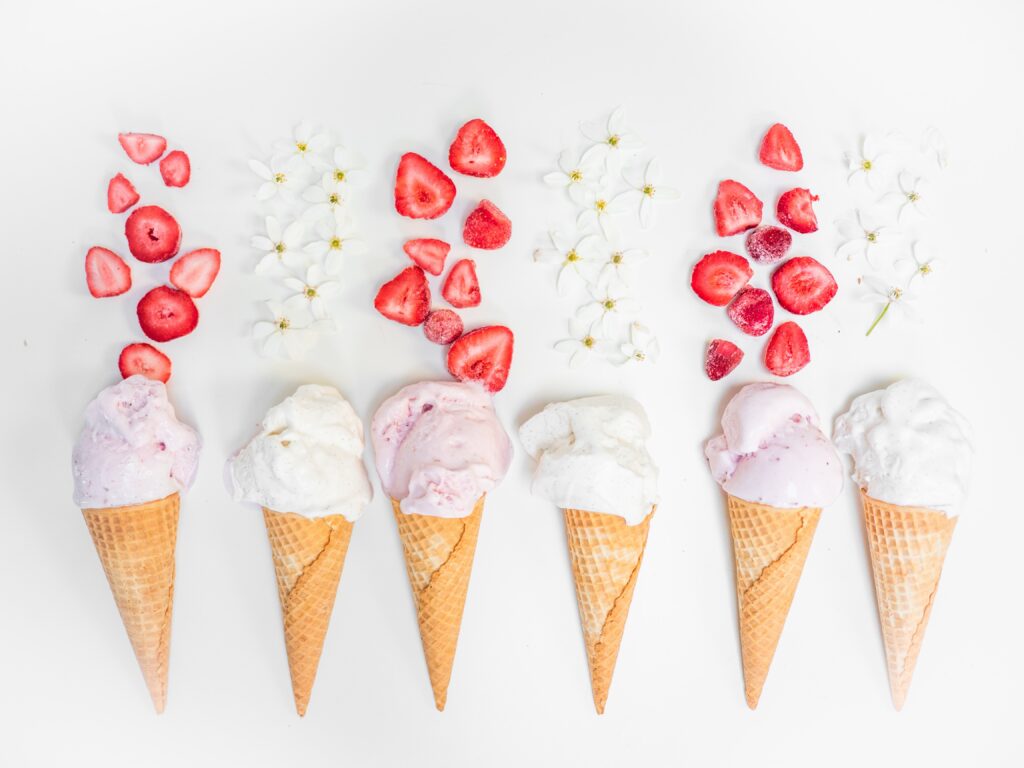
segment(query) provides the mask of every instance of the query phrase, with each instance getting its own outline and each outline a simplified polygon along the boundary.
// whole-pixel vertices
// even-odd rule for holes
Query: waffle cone
[[[728,495],[728,506],[734,551],[741,646],[746,700],[750,709],[756,709],[805,561],[820,515],[819,508],[786,509],[747,501]]]
[[[639,524],[630,527],[621,516],[570,509],[564,509],[568,545],[591,678],[593,701],[598,714],[603,714],[634,589],[645,549],[652,512]]]
[[[165,498],[137,505],[81,510],[101,562],[120,614],[157,713],[163,713],[166,702],[175,569],[175,549],[180,497],[175,493]]]
[[[305,714],[315,679],[352,531],[353,524],[340,515],[309,518],[293,513],[283,513],[264,508],[264,517],[272,554],[282,610],[287,654],[296,709],[300,717]]]
[[[481,496],[469,517],[449,518],[404,513],[400,509],[400,501],[391,499],[403,547],[409,579],[416,607],[424,654],[437,709],[444,710],[478,535],[485,497]]]
[[[907,695],[936,594],[945,557],[957,520],[937,510],[895,505],[874,499],[862,491],[861,496],[879,614],[886,654],[892,699],[897,710],[902,708]]]

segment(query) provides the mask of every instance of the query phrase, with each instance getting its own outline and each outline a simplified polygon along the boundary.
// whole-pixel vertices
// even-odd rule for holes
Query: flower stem
[[[893,302],[889,301],[885,305],[868,330],[865,335],[869,336],[886,314],[888,311],[892,303]]]

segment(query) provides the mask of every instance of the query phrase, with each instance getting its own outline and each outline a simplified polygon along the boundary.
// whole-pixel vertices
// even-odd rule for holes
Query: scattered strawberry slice
[[[131,160],[139,164],[147,165],[161,157],[166,149],[167,144],[165,139],[159,135],[139,133],[122,133],[117,136],[119,142]]]
[[[398,213],[411,218],[426,219],[434,219],[446,213],[453,203],[456,193],[456,187],[450,178],[440,169],[416,153],[407,153],[402,156],[397,170],[395,186],[395,206]]]
[[[184,255],[175,262],[170,271],[170,281],[172,285],[188,294],[194,298],[200,298],[206,294],[217,276],[221,265],[221,255],[218,250],[210,248],[202,248],[190,252]]]
[[[424,333],[431,342],[442,345],[448,345],[460,337],[463,333],[464,325],[459,315],[451,309],[438,309],[430,312],[424,323]]]
[[[744,353],[738,346],[727,340],[715,339],[710,342],[706,352],[705,365],[705,372],[710,380],[717,381],[725,377],[737,367],[743,358]]]
[[[490,201],[482,200],[477,207],[470,213],[465,222],[463,232],[463,239],[466,244],[475,248],[490,250],[501,248],[509,241],[512,231],[512,224],[508,217]]]
[[[191,297],[183,291],[165,286],[159,286],[146,293],[139,302],[137,308],[137,313],[140,325],[146,336],[157,342],[166,342],[191,333],[198,323],[198,310]]]
[[[131,269],[120,256],[106,248],[100,247],[91,247],[87,253],[85,261],[85,269],[88,289],[92,296],[98,298],[109,297],[123,294],[129,290],[132,284]]]
[[[449,150],[449,162],[454,171],[470,176],[487,178],[497,176],[506,164],[506,149],[501,140],[492,128],[483,119],[472,119],[461,127]]]
[[[513,357],[514,337],[512,331],[504,326],[488,326],[468,332],[453,343],[448,352],[447,367],[452,376],[462,381],[479,381],[492,393],[499,392],[505,385]]]
[[[407,241],[402,248],[413,262],[432,275],[439,276],[443,270],[445,261],[450,251],[450,244],[438,239],[422,238]]]
[[[747,251],[756,262],[764,264],[776,263],[782,260],[792,244],[792,235],[784,228],[772,225],[765,225],[752,230],[747,236],[745,243]]]
[[[134,257],[141,261],[149,263],[163,262],[173,257],[178,253],[181,237],[180,227],[172,215],[159,206],[151,205],[135,209],[126,220],[125,233],[130,251]]]
[[[783,193],[779,198],[777,206],[777,218],[784,225],[800,233],[811,233],[818,229],[816,216],[811,203],[818,201],[820,197],[812,195],[808,189],[796,188]]]
[[[759,154],[760,161],[765,165],[774,169],[785,171],[800,171],[803,167],[803,160],[800,148],[790,130],[784,124],[776,123],[769,128],[762,141]]]
[[[770,294],[764,289],[747,286],[740,290],[728,307],[727,313],[740,330],[749,335],[756,336],[761,336],[769,331],[774,321],[774,307]]]
[[[380,288],[374,302],[374,306],[381,314],[390,319],[409,326],[417,326],[424,322],[430,310],[430,290],[423,270],[417,266],[410,266]]]
[[[810,360],[810,354],[806,336],[801,328],[795,322],[789,321],[779,325],[766,346],[765,355],[765,364],[771,373],[783,377],[792,375],[805,367]]]
[[[717,233],[721,236],[733,235],[758,226],[761,221],[763,204],[745,185],[733,180],[724,180],[719,183],[718,191],[714,204],[714,211]]]
[[[691,279],[691,287],[700,298],[715,306],[725,306],[747,283],[751,279],[753,272],[748,261],[740,255],[724,250],[706,254],[694,267]]]
[[[481,303],[481,293],[475,267],[475,262],[470,259],[462,259],[453,266],[444,282],[442,289],[442,296],[453,307],[460,308],[475,307]]]
[[[121,351],[118,363],[120,372],[123,378],[127,378],[133,375],[142,375],[148,378],[166,383],[171,376],[172,366],[171,360],[164,354],[148,343],[134,343],[128,345]]]
[[[165,156],[160,162],[159,167],[161,175],[166,186],[171,187],[183,187],[190,181],[190,160],[186,153],[180,150],[174,150]]]
[[[132,207],[139,201],[140,197],[131,181],[121,173],[117,173],[108,183],[107,200],[108,210],[112,213],[122,213]]]
[[[781,306],[793,314],[806,315],[820,310],[830,302],[837,292],[838,286],[833,276],[825,266],[811,257],[802,256],[790,259],[777,269],[772,276],[772,287]]]

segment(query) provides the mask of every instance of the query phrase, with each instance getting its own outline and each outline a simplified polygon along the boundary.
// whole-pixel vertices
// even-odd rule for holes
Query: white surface
[[[1021,119],[1019,100],[1021,5],[1009,2],[731,3],[724,7],[589,2],[348,4],[180,3],[160,6],[6,3],[0,13],[0,144],[5,150],[0,198],[6,285],[0,347],[4,362],[0,503],[0,763],[11,766],[546,765],[1009,765],[1018,760],[1021,686],[1018,558],[1024,518],[1011,491],[1020,469],[1019,342]],[[744,708],[725,505],[704,464],[701,445],[715,431],[723,402],[742,383],[762,377],[755,343],[737,373],[715,385],[700,373],[704,342],[730,329],[725,313],[700,304],[687,289],[689,268],[702,251],[721,245],[711,229],[710,205],[717,180],[736,174],[771,201],[790,179],[756,165],[756,142],[772,120],[783,119],[801,140],[822,223],[829,224],[849,203],[839,156],[863,130],[943,128],[954,152],[932,241],[945,262],[925,324],[886,327],[866,341],[867,308],[852,301],[854,268],[837,264],[837,305],[806,323],[816,361],[793,379],[829,422],[856,394],[911,373],[933,382],[975,426],[979,452],[970,508],[957,530],[907,707],[899,715],[891,707],[866,555],[852,486],[824,515],[758,712]],[[259,514],[231,501],[222,481],[223,460],[253,434],[264,411],[305,381],[336,384],[364,418],[401,384],[443,374],[441,354],[413,331],[380,319],[370,307],[374,288],[406,262],[399,245],[412,232],[455,234],[470,202],[491,196],[515,221],[514,238],[502,252],[478,257],[485,301],[467,320],[508,322],[517,332],[516,364],[497,406],[510,431],[544,402],[598,392],[627,392],[644,402],[654,425],[651,451],[662,467],[662,493],[605,717],[594,715],[560,515],[528,494],[529,462],[520,450],[505,483],[489,499],[446,713],[433,710],[398,539],[387,501],[379,496],[356,527],[308,716],[294,716],[267,540]],[[226,262],[192,337],[167,346],[176,364],[171,397],[206,439],[197,486],[185,501],[180,525],[170,692],[166,715],[154,716],[88,535],[71,500],[70,450],[86,402],[116,376],[116,353],[137,334],[132,300],[93,301],[83,286],[82,259],[89,244],[120,244],[119,219],[104,211],[105,180],[129,169],[147,200],[167,203],[183,223],[186,245],[216,245]],[[569,373],[549,346],[563,331],[552,279],[529,256],[561,208],[538,180],[578,122],[620,104],[656,151],[683,198],[655,227],[644,292],[665,356],[653,371],[602,369]],[[247,240],[260,224],[245,161],[303,117],[327,123],[369,158],[374,181],[363,197],[364,226],[374,251],[351,275],[345,334],[322,345],[318,359],[300,366],[259,359],[245,336],[264,291]],[[411,148],[440,159],[460,121],[479,114],[496,126],[509,148],[509,165],[497,181],[456,180],[462,193],[452,214],[435,225],[400,220],[390,209],[390,180],[398,153]],[[192,157],[193,181],[185,190],[166,190],[120,155],[114,134],[132,129],[164,133]],[[835,236],[826,229],[796,242],[829,265]]]

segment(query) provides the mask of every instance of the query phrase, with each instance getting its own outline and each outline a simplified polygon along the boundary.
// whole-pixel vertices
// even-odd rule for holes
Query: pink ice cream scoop
[[[372,418],[371,431],[378,473],[385,491],[392,499],[399,500],[402,513],[452,518],[468,516],[481,496],[496,487],[507,471],[511,458],[511,441],[498,420],[489,393],[479,384],[452,382],[421,382],[404,388],[383,403]]]

